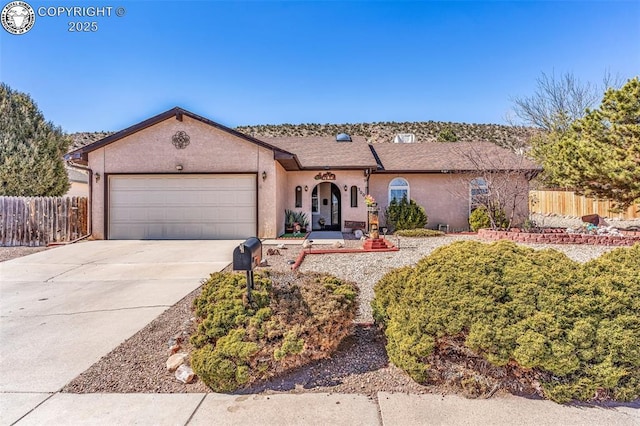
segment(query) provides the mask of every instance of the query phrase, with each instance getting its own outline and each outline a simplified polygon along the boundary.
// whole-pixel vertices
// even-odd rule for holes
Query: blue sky
[[[640,74],[640,1],[567,2],[481,1],[418,2],[268,1],[79,1],[73,2],[27,1],[33,7],[83,6],[112,7],[111,17],[37,16],[35,25],[27,34],[16,36],[0,29],[0,79],[14,89],[31,94],[47,118],[68,132],[118,130],[177,105],[231,127],[247,124],[375,122],[380,121],[443,121],[504,124],[513,96],[532,94],[539,74],[571,72],[584,81],[600,82],[606,70],[625,79]],[[69,22],[96,21],[99,29],[88,33],[68,32]],[[116,7],[126,8],[124,17],[115,16]]]

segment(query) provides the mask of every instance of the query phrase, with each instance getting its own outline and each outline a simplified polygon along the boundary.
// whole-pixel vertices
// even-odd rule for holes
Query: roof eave
[[[339,166],[323,165],[322,166],[318,165],[313,165],[311,166],[306,166],[302,167],[302,170],[308,170],[312,171],[321,170],[361,170],[376,169],[378,165],[343,165]]]
[[[485,171],[488,172],[502,172],[509,173],[513,172],[526,173],[535,173],[536,175],[543,170],[540,168],[520,168],[518,169],[494,169],[490,170],[474,169],[440,169],[436,170],[432,169],[381,169],[375,170],[375,173],[388,174],[416,174],[420,173],[431,174],[440,174],[463,173],[476,173]]]
[[[131,135],[172,117],[175,117],[178,121],[182,121],[184,115],[208,125],[265,148],[275,151],[279,151],[293,155],[282,149],[258,139],[240,132],[188,111],[179,107],[175,107],[171,109],[113,134],[90,144],[72,151],[67,154],[75,156],[76,154],[85,155],[93,151]]]

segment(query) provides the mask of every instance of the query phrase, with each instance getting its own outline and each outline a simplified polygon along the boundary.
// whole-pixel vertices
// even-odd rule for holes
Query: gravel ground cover
[[[566,216],[551,214],[541,214],[535,213],[531,215],[531,220],[541,227],[558,228],[577,227],[581,225],[582,221],[580,217]],[[640,219],[632,219],[628,220],[613,218],[603,218],[610,225],[620,229],[640,227]]]
[[[45,247],[35,247],[17,246],[15,247],[0,247],[0,262],[5,261],[35,253],[46,250],[48,249]]]
[[[389,270],[406,265],[413,265],[438,247],[462,240],[476,239],[476,235],[448,235],[443,237],[419,238],[388,237],[400,248],[398,252],[308,255],[300,267],[301,271],[326,272],[357,283],[360,289],[359,311],[357,315],[354,335],[344,340],[333,358],[316,362],[264,383],[240,390],[235,393],[315,392],[356,393],[374,395],[379,391],[421,393],[449,392],[448,389],[421,386],[411,380],[404,372],[390,364],[384,348],[384,337],[375,326],[371,326],[372,316],[370,305],[375,283]],[[189,352],[188,336],[193,328],[191,306],[200,289],[197,289],[99,361],[67,385],[63,391],[77,393],[114,392],[158,392],[173,393],[210,391],[200,380],[188,385],[180,383],[166,370],[165,362],[169,354],[169,341],[183,335],[182,350]],[[268,265],[266,269],[288,271],[302,249],[300,245],[289,244],[282,248],[267,245],[263,249]],[[613,247],[574,245],[558,245],[551,247],[566,253],[572,259],[583,262],[613,249]],[[345,248],[361,247],[362,241],[346,239]],[[552,246],[537,244],[534,248],[548,248]],[[273,255],[265,255],[269,248],[274,249]]]

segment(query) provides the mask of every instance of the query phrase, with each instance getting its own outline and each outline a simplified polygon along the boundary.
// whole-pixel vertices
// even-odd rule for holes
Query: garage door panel
[[[110,176],[109,219],[109,239],[239,239],[255,235],[257,218],[256,207],[256,182],[255,175],[197,175],[183,176],[179,175],[127,176]]]

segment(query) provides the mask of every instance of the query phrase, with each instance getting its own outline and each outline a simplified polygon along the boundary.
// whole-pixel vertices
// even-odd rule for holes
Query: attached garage
[[[176,107],[68,153],[65,158],[71,166],[82,169],[89,174],[90,213],[91,235],[95,239],[245,239],[249,237],[274,238],[284,222],[282,205],[285,195],[281,188],[287,184],[283,163],[298,170],[300,165],[295,154],[180,108]]]
[[[109,175],[108,180],[108,239],[244,239],[257,234],[257,195],[255,174],[200,174],[188,175],[182,174],[172,175],[162,174],[146,175]]]

